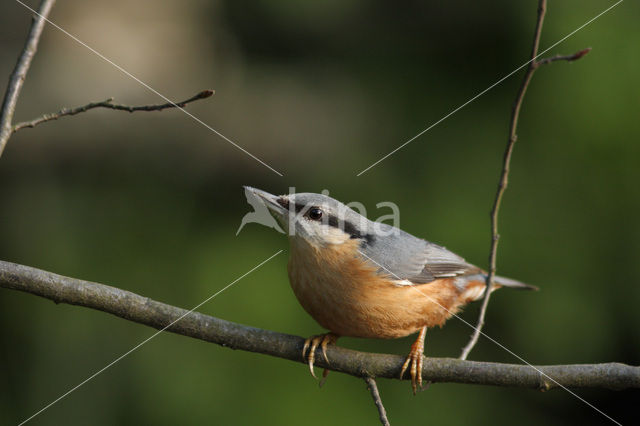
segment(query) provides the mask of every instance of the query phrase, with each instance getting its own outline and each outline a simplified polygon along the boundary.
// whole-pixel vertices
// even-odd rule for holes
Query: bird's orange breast
[[[292,238],[290,259],[288,269],[291,286],[302,307],[322,326],[340,336],[375,338],[396,338],[411,334],[426,326],[430,327],[442,324],[466,302],[461,296],[461,292],[454,284],[452,279],[439,279],[427,284],[399,286],[393,283],[393,279],[376,274],[377,267],[364,261],[358,254],[359,240],[353,239],[342,244],[323,247],[316,247],[299,238]]]

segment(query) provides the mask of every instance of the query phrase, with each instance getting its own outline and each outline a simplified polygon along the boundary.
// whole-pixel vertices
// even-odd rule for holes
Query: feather
[[[461,257],[443,247],[416,237],[397,228],[393,228],[388,225],[379,226],[378,232],[385,232],[384,237],[373,238],[371,243],[365,242],[361,249],[363,257],[368,259],[379,266],[378,273],[389,276],[395,281],[400,282],[405,286],[407,281],[413,284],[425,284],[440,278],[447,278],[476,273],[480,272],[479,268],[468,263]]]

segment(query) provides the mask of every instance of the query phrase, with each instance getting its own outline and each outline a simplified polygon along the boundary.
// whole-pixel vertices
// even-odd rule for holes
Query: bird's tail
[[[494,279],[494,283],[504,287],[527,290],[534,290],[536,291],[540,289],[535,286],[523,283],[519,281],[504,277],[500,276],[496,276]],[[486,274],[485,277],[486,279]]]
[[[484,273],[479,273],[464,277],[461,288],[462,292],[461,296],[467,303],[473,301],[483,298],[485,293],[486,281],[487,275]],[[502,287],[506,287],[511,288],[527,290],[538,290],[538,287],[520,282],[506,277],[496,276],[494,279],[494,285],[492,288],[492,292]]]

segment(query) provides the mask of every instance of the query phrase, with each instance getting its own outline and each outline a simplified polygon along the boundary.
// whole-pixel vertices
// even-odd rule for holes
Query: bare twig
[[[39,8],[37,17],[34,17],[25,45],[22,52],[10,77],[9,81],[0,112],[0,156],[1,156],[8,140],[13,132],[12,127],[12,122],[19,96],[25,79],[33,58],[37,50],[39,41],[47,18],[56,0],[42,0]]]
[[[62,276],[49,272],[26,266],[0,261],[0,287],[26,292],[46,298],[55,302],[81,306],[103,311],[131,321],[160,329],[185,316],[166,330],[171,332],[218,344],[226,347],[265,354],[304,363],[302,356],[303,338],[242,325],[172,306],[120,289],[100,284]],[[566,387],[587,387],[617,390],[629,388],[640,388],[640,368],[617,363],[542,366],[534,367],[523,365],[477,362],[448,358],[425,358],[422,374],[425,381],[476,384],[516,387],[546,390],[557,387],[559,383]],[[327,349],[330,364],[321,356],[315,357],[317,366],[359,377],[398,378],[405,356],[365,353],[330,345]]]
[[[498,216],[502,198],[507,187],[510,168],[510,164],[514,146],[517,139],[517,128],[519,116],[525,94],[535,71],[541,66],[557,61],[574,61],[583,57],[591,50],[590,48],[582,50],[572,55],[563,56],[559,55],[537,61],[538,51],[543,23],[546,11],[546,0],[539,0],[536,25],[531,53],[531,60],[528,66],[514,102],[512,109],[508,142],[504,153],[502,170],[491,212],[491,245],[489,259],[489,269],[486,281],[486,289],[476,326],[470,340],[461,352],[460,359],[465,360],[477,342],[484,324],[487,309],[496,272],[496,260],[499,237],[498,228]]]
[[[555,55],[555,56],[534,61],[535,67],[537,68],[543,65],[546,65],[556,61],[563,61],[572,62],[581,58],[590,52],[592,48],[587,48],[582,50],[571,55]]]
[[[33,22],[23,50],[11,75],[0,112],[0,157],[8,141],[12,134],[25,128],[32,128],[40,124],[67,116],[71,116],[97,108],[104,108],[129,112],[144,111],[158,111],[177,107],[182,108],[192,102],[210,97],[215,93],[211,90],[205,90],[188,99],[175,103],[171,102],[154,105],[132,106],[113,103],[113,98],[100,102],[96,102],[73,108],[64,108],[55,113],[45,114],[35,119],[13,125],[13,118],[20,93],[29,68],[38,46],[45,23],[56,0],[43,0],[40,5],[37,16],[33,18]]]
[[[390,426],[388,418],[378,390],[377,383],[373,377],[365,377],[364,379],[370,392],[376,406],[378,410],[380,421],[383,426]]]
[[[204,90],[186,100],[174,103],[167,103],[154,105],[132,106],[120,104],[113,104],[113,97],[101,102],[96,102],[73,108],[64,108],[55,113],[45,114],[33,120],[19,123],[13,126],[13,133],[25,128],[32,128],[38,125],[49,121],[56,120],[62,117],[75,115],[81,113],[97,108],[104,108],[125,111],[132,113],[138,111],[160,111],[166,109],[179,107],[183,108],[188,104],[192,102],[210,97],[214,94],[214,90]]]

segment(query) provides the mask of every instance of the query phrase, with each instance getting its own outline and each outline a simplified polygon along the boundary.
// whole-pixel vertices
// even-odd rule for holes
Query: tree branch
[[[56,0],[43,0],[40,4],[38,15],[34,18],[24,48],[10,77],[9,81],[0,112],[0,155],[1,157],[8,140],[13,132],[12,127],[12,121],[19,96],[25,79],[33,58],[37,50],[38,44],[47,18]]]
[[[132,113],[138,111],[160,111],[166,109],[179,107],[183,108],[188,104],[192,102],[210,97],[215,93],[213,90],[205,90],[183,101],[174,103],[171,102],[162,104],[137,106],[132,106],[120,104],[113,104],[113,97],[101,102],[96,102],[73,108],[64,108],[55,113],[45,114],[33,120],[19,123],[13,126],[12,132],[16,132],[25,128],[32,128],[40,124],[61,118],[67,116],[71,116],[97,108],[104,108],[125,111]]]
[[[371,377],[365,377],[364,379],[370,392],[376,406],[378,410],[380,421],[383,426],[391,426],[387,417],[386,411],[382,402],[375,379]]]
[[[591,48],[584,49],[574,54],[565,56],[559,55],[537,61],[538,52],[542,28],[546,11],[546,0],[539,0],[536,25],[531,52],[531,58],[512,108],[508,141],[504,152],[502,170],[491,212],[491,242],[489,260],[489,269],[486,281],[486,289],[476,325],[470,340],[461,352],[460,359],[465,360],[476,344],[482,331],[493,284],[493,280],[496,274],[496,262],[499,237],[498,228],[498,215],[504,193],[508,185],[508,180],[513,149],[517,139],[517,125],[524,97],[534,73],[539,67],[557,61],[576,61],[590,52]]]
[[[114,287],[63,276],[26,266],[0,261],[0,287],[26,292],[46,298],[55,302],[81,306],[103,311],[127,320],[161,329],[186,314],[182,319],[166,330],[174,333],[218,344],[226,347],[265,354],[306,364],[301,355],[304,342],[303,338],[238,324],[169,305]],[[448,358],[425,358],[422,375],[425,381],[493,385],[547,390],[556,387],[558,382],[566,387],[586,387],[619,390],[629,388],[640,388],[640,368],[619,363],[564,365],[541,366],[534,368],[524,365],[477,362]],[[365,353],[330,345],[326,350],[331,363],[326,363],[322,356],[315,357],[317,366],[363,378],[367,377],[398,378],[405,357],[396,355]]]
[[[32,128],[40,124],[64,117],[79,114],[97,108],[104,108],[131,112],[142,111],[158,111],[177,107],[182,108],[192,102],[212,96],[215,92],[211,90],[205,90],[184,101],[174,103],[170,102],[162,104],[137,106],[132,106],[113,103],[113,97],[101,102],[95,102],[73,108],[64,108],[55,113],[45,114],[35,119],[13,125],[13,119],[18,99],[32,60],[35,55],[42,32],[55,0],[43,0],[36,15],[33,20],[29,34],[23,50],[11,75],[0,111],[0,157],[8,141],[12,134],[25,128]]]
[[[581,58],[587,54],[593,49],[587,48],[570,55],[555,55],[555,56],[534,61],[533,63],[537,69],[540,66],[549,64],[553,62],[559,61],[563,61],[572,62],[577,60]]]

